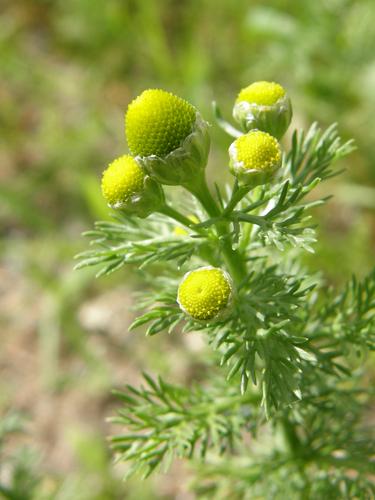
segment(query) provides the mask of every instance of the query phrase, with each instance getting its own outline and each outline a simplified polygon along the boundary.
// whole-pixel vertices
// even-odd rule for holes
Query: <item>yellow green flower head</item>
[[[268,133],[260,131],[251,131],[251,132],[238,138],[234,143],[234,148],[236,151],[236,161],[242,164],[247,170],[272,170],[274,166],[280,163],[281,159],[281,151],[277,140]]]
[[[282,158],[281,149],[277,140],[272,136],[264,131],[254,130],[246,134],[241,136],[232,143],[229,149],[231,172],[239,178],[243,183],[257,185],[268,181],[278,168],[280,167]]]
[[[233,108],[233,118],[240,124],[243,131],[248,132],[255,129],[267,132],[278,139],[281,139],[287,130],[291,122],[293,112],[291,102],[284,88],[279,83],[264,81],[261,81],[253,83],[239,92]]]
[[[128,155],[124,155],[113,161],[104,172],[103,174],[101,186],[103,195],[108,204],[113,207],[121,206],[121,204],[125,203],[134,195],[141,192],[143,190],[145,175],[141,167],[133,157]]]
[[[128,108],[125,118],[126,135],[129,149],[131,153],[135,156],[147,157],[153,155],[163,157],[178,148],[186,137],[191,133],[196,119],[196,109],[189,103],[183,99],[171,93],[158,89],[150,89],[145,91],[131,102]]]
[[[227,273],[220,269],[212,267],[202,267],[185,275],[178,289],[178,302],[182,310],[194,319],[202,321],[210,320],[215,318],[218,319],[227,310],[232,298],[232,284],[231,279]]]
[[[270,106],[274,104],[280,99],[284,97],[286,93],[284,89],[280,84],[274,82],[262,81],[252,83],[252,84],[247,87],[241,90],[236,100],[236,103],[244,101],[249,103],[253,103],[259,105]]]

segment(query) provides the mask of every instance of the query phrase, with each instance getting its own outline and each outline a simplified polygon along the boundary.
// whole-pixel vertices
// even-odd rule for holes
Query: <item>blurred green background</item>
[[[204,345],[198,337],[145,339],[141,333],[126,333],[132,317],[132,289],[137,286],[136,274],[128,270],[95,282],[91,271],[73,272],[73,256],[87,245],[79,235],[96,220],[109,217],[100,193],[100,174],[108,162],[126,151],[123,126],[123,114],[130,100],[146,87],[162,87],[189,99],[212,123],[211,100],[216,99],[228,119],[238,90],[255,80],[276,80],[286,87],[294,103],[294,127],[307,127],[315,119],[324,127],[337,120],[344,139],[354,138],[359,149],[343,164],[347,172],[325,185],[324,192],[336,194],[328,206],[316,211],[320,240],[315,255],[305,260],[311,271],[322,271],[328,282],[339,285],[354,273],[362,277],[375,262],[375,5],[373,0],[272,0],[268,2],[235,0],[0,0],[0,259],[0,497],[17,499],[100,500],[130,498],[193,498],[180,486],[181,468],[177,464],[173,475],[162,476],[144,484],[136,480],[123,484],[121,467],[113,468],[105,439],[111,430],[104,417],[112,415],[116,406],[109,389],[138,380],[141,369],[163,373],[175,380],[188,381],[204,357]],[[209,174],[212,180],[226,179],[226,151],[231,139],[214,126]]]

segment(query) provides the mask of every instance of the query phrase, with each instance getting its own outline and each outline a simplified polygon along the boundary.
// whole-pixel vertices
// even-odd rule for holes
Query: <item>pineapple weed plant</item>
[[[113,222],[98,222],[88,235],[94,248],[80,255],[78,267],[100,265],[99,277],[131,264],[141,268],[148,287],[136,304],[142,311],[129,330],[147,325],[146,336],[170,333],[195,335],[199,331],[212,349],[212,358],[207,360],[208,380],[186,388],[145,373],[142,387],[129,386],[116,393],[123,406],[113,421],[121,426],[121,433],[110,438],[118,461],[128,462],[127,475],[138,473],[145,478],[155,471],[166,470],[176,457],[192,460],[194,475],[192,486],[199,498],[304,498],[309,499],[374,498],[375,440],[368,423],[372,392],[363,384],[365,355],[375,347],[375,272],[360,282],[353,278],[340,293],[327,288],[318,276],[308,276],[298,260],[302,251],[312,252],[316,234],[308,210],[327,201],[310,195],[320,183],[337,174],[335,163],[354,149],[351,141],[342,143],[335,124],[323,131],[314,123],[307,132],[294,130],[289,150],[284,150],[279,143],[292,121],[292,105],[282,85],[270,82],[256,82],[239,92],[232,111],[237,127],[224,120],[216,103],[213,108],[217,124],[234,138],[229,150],[229,168],[234,177],[233,187],[214,186],[214,195],[206,184],[205,171],[210,145],[209,126],[192,104],[164,90],[148,89],[130,103],[125,118],[126,137],[130,153],[113,161],[102,175],[102,194],[113,211]],[[167,201],[162,185],[183,186],[189,195],[178,203]],[[162,275],[155,277],[156,264],[162,265]]]

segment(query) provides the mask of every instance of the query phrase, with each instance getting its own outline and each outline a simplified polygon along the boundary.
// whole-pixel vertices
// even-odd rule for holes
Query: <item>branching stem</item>
[[[191,220],[170,206],[168,205],[164,205],[159,211],[159,213],[163,214],[178,222],[187,227],[193,229],[196,224]],[[195,230],[199,231],[198,229]]]
[[[242,282],[246,274],[246,266],[238,251],[234,249],[233,250],[228,222],[220,221],[215,224],[218,236],[222,244],[222,248],[226,264],[231,275],[235,282],[238,283]],[[205,209],[209,216],[213,218],[220,217],[222,214],[218,206],[210,192],[204,174],[198,180],[194,187],[189,186],[188,189],[200,202]]]
[[[225,216],[231,213],[238,203],[248,194],[251,189],[251,187],[247,186],[238,186],[238,181],[236,180],[232,191],[232,195],[223,213]]]

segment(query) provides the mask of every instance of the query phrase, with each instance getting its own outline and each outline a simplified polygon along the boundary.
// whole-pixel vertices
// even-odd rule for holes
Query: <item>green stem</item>
[[[232,196],[230,200],[225,208],[224,213],[224,215],[227,215],[231,213],[239,202],[247,195],[252,188],[248,186],[243,186],[239,187],[235,183],[236,188],[233,192]]]
[[[209,216],[213,218],[215,217],[219,217],[221,214],[220,210],[210,192],[204,174],[198,178],[196,184],[192,187],[193,186],[186,187],[200,202],[205,209]]]
[[[242,395],[233,396],[220,398],[216,399],[209,407],[209,412],[212,413],[219,414],[224,412],[228,410],[232,410],[238,405],[247,405],[245,404],[255,405],[260,404],[261,400],[260,394],[256,393],[249,393],[246,397]],[[207,404],[202,404],[194,408],[190,408],[187,413],[188,413],[187,418],[191,417],[194,418],[208,414],[207,408]]]
[[[242,236],[240,246],[241,249],[243,250],[247,249],[250,243],[252,228],[253,226],[249,224],[245,224],[242,229]]]
[[[204,235],[204,231],[202,228],[196,227],[198,225],[192,221],[188,218],[179,212],[168,205],[165,204],[162,208],[157,211],[162,214],[163,214],[185,226],[197,233],[197,234]],[[209,248],[201,246],[199,252],[204,260],[210,263],[210,265],[215,266],[215,263],[213,259],[213,254],[209,250]]]
[[[217,233],[222,243],[222,248],[225,262],[232,277],[236,283],[241,283],[246,275],[246,267],[238,251],[233,249],[231,244],[228,223],[224,221],[219,221],[215,223]],[[200,202],[208,214],[212,218],[216,218],[222,215],[220,210],[210,192],[204,175],[197,180],[196,185],[186,187]]]
[[[281,422],[283,432],[286,443],[289,449],[290,454],[295,457],[300,455],[301,451],[301,443],[293,425],[285,416]]]
[[[307,474],[305,468],[306,461],[305,460],[305,451],[300,439],[297,434],[295,427],[286,416],[281,421],[282,430],[284,435],[285,441],[291,458],[296,464],[299,470],[299,472],[305,484],[303,494],[299,497],[303,500],[310,498],[309,494],[310,486],[310,482]]]
[[[161,209],[158,210],[158,212],[167,216],[187,227],[193,229],[196,224],[185,216],[179,212],[168,205],[164,205]]]

